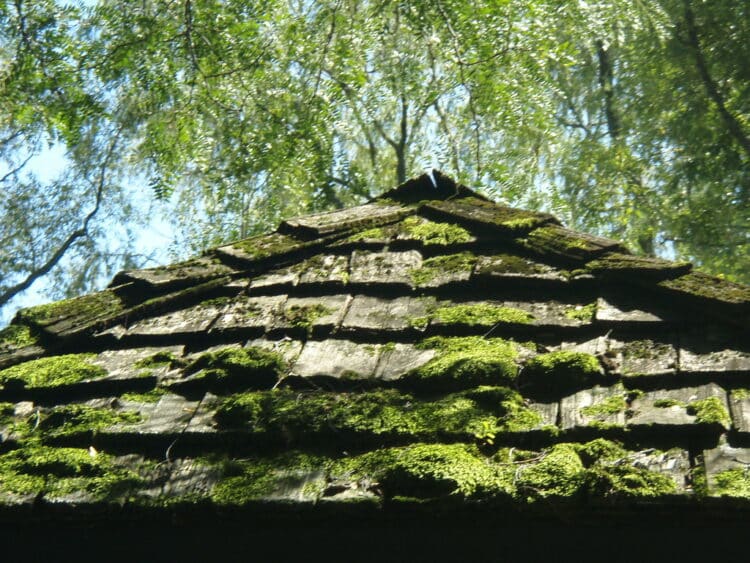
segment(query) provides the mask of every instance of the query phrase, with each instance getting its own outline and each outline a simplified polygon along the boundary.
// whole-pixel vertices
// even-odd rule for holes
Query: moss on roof
[[[16,382],[30,388],[47,387],[55,387],[77,383],[86,380],[100,378],[107,374],[106,370],[89,362],[95,354],[66,354],[59,356],[54,356],[37,359],[15,366],[0,371],[0,385],[5,387]]]
[[[498,338],[464,337],[458,338],[433,337],[420,342],[419,347],[436,351],[435,358],[405,375],[405,380],[414,385],[432,388],[453,389],[467,388],[479,385],[513,385],[518,372],[517,362],[519,345],[514,342]]]
[[[688,270],[689,266],[630,255],[618,243],[565,229],[551,216],[499,206],[444,177],[416,179],[366,206],[285,221],[277,232],[219,247],[193,262],[117,276],[118,285],[98,293],[22,311],[0,335],[0,512],[26,519],[48,504],[68,517],[96,518],[98,505],[158,511],[210,509],[216,518],[244,513],[289,520],[290,526],[349,509],[365,519],[380,513],[398,519],[398,507],[464,515],[478,507],[490,507],[493,519],[523,513],[543,520],[569,514],[633,515],[651,508],[664,512],[704,508],[707,498],[740,506],[750,498],[745,460],[750,459],[750,427],[744,389],[750,387],[748,288]]]

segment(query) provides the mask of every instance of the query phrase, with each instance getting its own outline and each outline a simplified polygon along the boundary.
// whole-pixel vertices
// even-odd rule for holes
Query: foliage
[[[386,2],[339,0],[246,2],[206,0],[112,0],[77,4],[64,0],[0,1],[0,186],[4,195],[0,204],[0,308],[45,275],[55,278],[58,297],[87,290],[115,268],[136,265],[134,234],[144,218],[126,185],[147,186],[174,220],[177,253],[195,252],[213,244],[261,233],[286,216],[360,202],[431,165],[513,204],[553,211],[574,227],[625,240],[638,251],[691,259],[707,270],[750,281],[750,90],[750,23],[744,3],[731,1],[649,0],[638,2],[558,2],[554,0]],[[64,155],[63,171],[51,177],[36,164],[51,151]]]

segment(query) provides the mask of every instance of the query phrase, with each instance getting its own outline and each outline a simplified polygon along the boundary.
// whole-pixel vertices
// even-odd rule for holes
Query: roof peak
[[[374,201],[388,199],[402,203],[413,203],[425,200],[446,200],[472,197],[487,201],[491,200],[459,183],[436,169],[432,170],[407,181],[375,198]]]

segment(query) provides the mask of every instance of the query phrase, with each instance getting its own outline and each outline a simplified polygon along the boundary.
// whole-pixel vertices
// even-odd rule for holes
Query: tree
[[[745,4],[723,0],[709,4],[681,0],[562,3],[550,0],[388,2],[384,0],[248,1],[234,0],[107,0],[88,8],[50,0],[0,0],[0,52],[4,61],[0,86],[0,182],[8,196],[1,206],[0,302],[43,275],[56,275],[62,293],[82,291],[123,265],[140,265],[128,231],[136,226],[128,186],[148,186],[148,195],[164,202],[175,221],[177,253],[193,253],[211,245],[269,229],[285,216],[357,203],[432,165],[513,204],[552,210],[576,227],[625,239],[636,250],[693,260],[706,269],[750,281],[748,179],[750,116],[748,19]],[[69,165],[64,174],[47,182],[28,165],[48,146],[64,150]],[[114,223],[124,224],[123,244],[115,248],[105,231]],[[80,272],[70,278],[62,265]]]

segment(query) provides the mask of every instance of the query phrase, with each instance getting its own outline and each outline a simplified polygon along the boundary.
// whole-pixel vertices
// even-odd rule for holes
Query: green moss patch
[[[589,467],[598,462],[605,461],[614,461],[622,459],[626,457],[629,453],[619,443],[602,438],[598,438],[584,444],[578,444],[576,448],[579,456],[586,467]]]
[[[531,497],[541,497],[556,496],[568,497],[577,493],[581,486],[584,478],[584,466],[573,444],[557,444],[539,456],[537,463],[520,465],[516,483],[520,492]]]
[[[627,409],[627,402],[624,396],[619,395],[615,395],[593,404],[586,407],[581,408],[580,412],[586,416],[593,417],[605,417],[623,412]]]
[[[361,231],[352,235],[345,240],[348,242],[357,242],[369,240],[382,240],[387,236],[385,230],[381,227],[376,227]]]
[[[708,398],[689,402],[686,408],[687,413],[696,417],[696,422],[703,424],[717,424],[729,429],[731,425],[731,419],[728,411],[719,397],[708,397]]]
[[[215,308],[220,309],[226,306],[231,301],[230,297],[223,296],[201,301],[197,306],[198,309]]]
[[[19,311],[17,318],[22,321],[32,324],[43,326],[48,326],[59,320],[70,318],[74,318],[83,324],[87,324],[95,320],[112,316],[124,311],[125,306],[120,297],[111,290],[105,290],[100,292],[47,304],[37,306]]]
[[[439,277],[457,273],[470,273],[477,259],[472,253],[468,252],[442,256],[438,256],[425,260],[420,268],[416,268],[409,271],[410,276],[415,285],[420,286],[427,285],[434,280]]]
[[[268,235],[264,235],[247,239],[234,243],[233,247],[247,254],[251,258],[259,260],[273,256],[287,253],[302,248],[305,244],[292,237],[277,233],[273,233]]]
[[[133,366],[140,369],[153,369],[173,365],[177,360],[172,352],[166,351],[161,351],[137,361]]]
[[[330,467],[331,475],[344,475],[351,479],[367,479],[376,481],[388,497],[434,498],[444,496],[458,496],[470,499],[487,500],[512,497],[518,500],[532,500],[542,498],[564,498],[655,497],[674,494],[677,488],[670,477],[632,464],[629,453],[616,443],[598,440],[587,444],[562,443],[540,451],[533,452],[516,449],[501,449],[491,456],[484,456],[477,447],[464,444],[416,444],[406,447],[382,449],[351,458],[334,461]]]
[[[325,481],[359,483],[360,487],[377,487],[377,493],[394,500],[421,500],[453,497],[477,502],[514,499],[518,501],[531,501],[542,498],[577,499],[593,498],[599,500],[612,497],[649,498],[675,494],[677,488],[670,477],[638,466],[630,453],[614,442],[599,439],[585,444],[561,443],[539,451],[526,451],[515,448],[503,448],[490,455],[483,453],[479,446],[459,443],[449,444],[416,443],[406,446],[382,448],[353,456],[336,459],[312,456],[293,451],[278,456],[219,462],[223,478],[211,493],[214,501],[224,504],[240,505],[261,499],[279,498],[278,491],[308,491],[313,497],[323,491]]]
[[[518,324],[527,324],[533,322],[534,317],[531,313],[515,308],[482,303],[467,305],[456,305],[440,307],[427,316],[411,319],[412,326],[424,327],[431,321],[437,321],[444,324],[455,324],[471,326],[492,326],[499,323]]]
[[[255,347],[240,348],[236,347],[231,347],[212,352],[208,352],[200,356],[186,367],[186,374],[201,372],[201,377],[213,381],[235,380],[246,377],[249,386],[264,385],[272,385],[285,370],[286,364],[281,356],[274,352]]]
[[[657,408],[670,408],[676,406],[685,409],[688,414],[696,417],[696,422],[700,424],[717,424],[729,429],[731,422],[731,418],[729,413],[722,400],[718,397],[714,397],[686,402],[675,399],[669,398],[658,399],[653,402],[653,406]]]
[[[645,498],[671,495],[677,492],[675,483],[669,476],[634,465],[627,463],[610,462],[612,463],[600,463],[587,470],[585,484],[588,495],[594,497],[608,497],[612,496]]]
[[[45,494],[52,497],[81,492],[87,493],[98,500],[114,500],[126,495],[144,482],[131,470],[116,466],[113,458],[106,454],[93,452],[87,449],[71,448],[58,448],[36,445],[28,445],[22,449],[15,450],[0,456],[0,482],[4,491],[17,494]]]
[[[565,497],[579,496],[600,499],[612,497],[636,497],[640,498],[657,497],[676,493],[676,485],[669,476],[649,470],[634,463],[629,452],[617,443],[602,439],[598,439],[584,444],[559,444],[541,452],[534,457],[526,456],[532,464],[522,459],[516,461],[520,466],[517,481],[520,492],[531,498],[554,496]]]
[[[346,475],[351,478],[368,477],[377,481],[387,496],[396,497],[428,498],[452,495],[473,499],[482,499],[509,495],[513,492],[512,475],[493,464],[474,447],[463,444],[416,444],[406,447],[382,449],[355,457],[339,460],[333,464],[330,472],[334,475]]]
[[[453,338],[433,337],[420,343],[418,347],[437,350],[436,356],[424,365],[408,373],[402,380],[408,384],[437,389],[457,389],[473,387],[480,385],[513,385],[518,372],[517,360],[519,345],[514,342],[498,338],[465,337],[461,338]]]
[[[4,348],[9,348],[16,349],[34,345],[40,341],[28,326],[22,325],[10,325],[0,331],[0,351]]]
[[[143,403],[156,403],[168,392],[162,388],[156,388],[152,390],[144,393],[124,393],[121,397],[122,400],[127,401]]]
[[[674,406],[686,407],[686,403],[675,399],[659,399],[653,402],[653,406],[657,408],[670,408]]]
[[[535,356],[526,363],[521,374],[520,383],[523,389],[529,393],[544,396],[560,396],[586,387],[602,376],[602,369],[596,357],[588,353],[567,351],[557,351]]]
[[[60,436],[96,432],[102,429],[118,424],[135,424],[142,421],[140,414],[134,411],[119,411],[109,408],[100,408],[78,404],[72,404],[53,408],[40,419],[38,429],[48,436]]]
[[[526,243],[531,249],[544,254],[561,255],[570,258],[580,259],[589,257],[595,252],[601,250],[602,246],[589,237],[583,238],[576,232],[556,225],[537,228],[527,235]]]
[[[406,235],[421,241],[426,245],[440,245],[444,246],[465,243],[471,241],[473,237],[467,230],[458,225],[450,223],[435,222],[414,217],[409,217],[402,222]]]
[[[750,469],[746,468],[737,468],[724,471],[716,474],[713,479],[714,485],[711,489],[711,493],[716,496],[725,496],[745,498],[750,498]]]
[[[13,403],[4,402],[0,402],[0,425],[5,424],[11,421],[15,411],[15,407]]]
[[[284,311],[284,320],[296,328],[304,329],[307,334],[310,335],[314,324],[316,320],[332,313],[334,311],[321,304],[315,304],[302,306],[294,305]]]
[[[745,285],[738,284],[699,272],[693,272],[674,279],[660,282],[659,285],[669,289],[707,299],[734,305],[750,303],[750,288]]]
[[[618,443],[603,439],[597,439],[590,442],[576,446],[577,451],[587,470],[584,480],[584,485],[586,492],[589,496],[597,498],[614,496],[627,497],[657,497],[676,493],[676,486],[673,480],[668,476],[645,468],[630,462],[629,458],[631,454]]]
[[[593,320],[596,313],[596,302],[583,306],[576,306],[567,308],[564,313],[566,317],[572,320],[577,320],[583,322],[590,322]]]
[[[223,477],[214,487],[211,493],[211,500],[222,505],[242,505],[268,497],[288,489],[290,484],[299,479],[297,476],[325,468],[327,461],[326,459],[297,452],[292,452],[268,458],[254,458],[236,461],[232,460],[207,460],[206,462],[219,468]]]
[[[488,433],[497,434],[504,432],[525,431],[538,427],[542,423],[541,415],[527,407],[519,394],[509,389],[500,387],[482,387],[469,391],[451,394],[436,400],[418,400],[412,395],[392,390],[382,390],[357,393],[294,392],[281,390],[237,394],[226,399],[219,405],[214,417],[221,428],[242,428],[275,439],[295,439],[302,440],[323,436],[334,436],[338,438],[384,440],[435,440],[448,437],[469,440],[473,437],[480,439]]]
[[[106,370],[87,361],[94,357],[94,354],[70,354],[58,356],[48,357],[30,361],[0,371],[0,385],[5,386],[12,382],[19,382],[28,388],[51,387],[72,384],[91,379],[99,378],[107,375]]]

